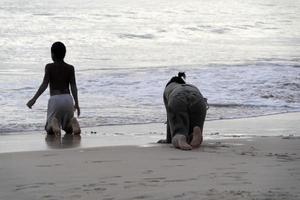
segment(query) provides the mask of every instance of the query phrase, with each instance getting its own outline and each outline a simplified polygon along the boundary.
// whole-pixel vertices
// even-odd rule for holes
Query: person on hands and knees
[[[202,132],[208,106],[206,98],[203,97],[198,88],[190,84],[186,84],[185,80],[185,73],[179,71],[178,76],[172,77],[170,81],[166,85],[163,96],[165,106],[167,114],[167,135],[166,140],[161,140],[157,143],[172,143],[174,147],[183,150],[190,150],[194,148],[198,148],[201,144],[203,140]]]
[[[61,129],[70,134],[80,134],[81,130],[78,122],[74,115],[75,109],[79,118],[80,114],[80,109],[78,99],[77,88],[75,76],[75,71],[73,66],[68,64],[64,62],[64,58],[66,53],[66,49],[65,45],[61,42],[54,42],[51,48],[51,54],[53,62],[45,66],[45,72],[44,76],[43,81],[38,90],[32,99],[28,101],[27,106],[31,109],[34,104],[41,94],[46,90],[49,84],[50,90],[50,97],[48,101],[47,118],[45,129],[49,135],[50,134],[60,136],[61,132]],[[71,89],[72,97],[70,94],[70,88]],[[73,100],[74,98],[75,106]]]

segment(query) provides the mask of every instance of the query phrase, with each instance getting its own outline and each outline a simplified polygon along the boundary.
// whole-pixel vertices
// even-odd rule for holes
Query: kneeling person
[[[74,116],[74,111],[77,110],[78,117],[80,115],[80,111],[78,99],[77,90],[74,67],[64,62],[64,58],[66,53],[66,49],[64,44],[60,42],[55,42],[51,48],[51,54],[53,63],[47,64],[45,68],[45,72],[43,81],[41,85],[36,93],[32,99],[28,101],[27,106],[31,109],[39,97],[47,88],[49,83],[50,89],[50,98],[48,102],[47,116],[47,120],[45,128],[48,134],[60,135],[62,129],[67,133],[80,134],[81,130],[77,120]],[[69,86],[71,89],[72,96],[70,95],[70,91]],[[74,98],[75,105],[72,103]]]
[[[167,136],[166,140],[160,140],[159,143],[172,143],[177,148],[184,150],[191,150],[192,148],[196,148],[200,146],[202,142],[203,138],[202,134],[203,130],[203,127],[206,115],[207,105],[206,99],[202,95],[198,89],[198,88],[190,84],[186,84],[184,79],[186,75],[183,73],[178,73],[178,76],[172,77],[170,81],[166,85],[163,96],[165,106],[167,114]]]

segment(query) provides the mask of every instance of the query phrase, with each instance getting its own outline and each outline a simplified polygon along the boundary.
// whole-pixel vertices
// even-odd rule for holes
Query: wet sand
[[[228,200],[249,199],[295,200],[300,199],[300,139],[296,133],[300,134],[299,113],[234,120],[224,120],[207,123],[206,135],[222,135],[222,137],[205,140],[202,146],[197,150],[187,151],[176,150],[168,145],[162,145],[140,141],[136,144],[123,146],[99,147],[88,148],[84,145],[65,149],[61,146],[52,150],[24,152],[0,153],[0,199],[6,200],[11,199],[26,199],[30,200],[37,199],[92,199],[114,200],[121,199],[138,199],[153,200],[175,199],[182,200],[193,199],[216,200],[223,199]],[[270,131],[270,136],[250,136],[266,132]],[[132,130],[132,132],[141,132],[148,130],[149,126],[139,130]],[[113,137],[121,143],[123,135]],[[82,145],[88,136],[83,136],[80,141]],[[242,132],[247,136],[239,137]],[[283,136],[279,136],[281,132]]]
[[[62,137],[61,141],[55,140],[47,139],[44,131],[34,132],[12,133],[8,135],[4,135],[0,136],[0,153],[11,152],[37,151],[46,150],[72,148],[85,148],[111,146],[126,146],[130,145],[147,146],[151,145],[160,139],[165,138],[165,124],[161,123],[151,123],[149,124],[123,125],[109,126],[91,127],[82,129],[82,134],[81,139],[69,137]],[[206,121],[204,129],[204,140],[224,139],[235,138],[247,138],[255,136],[287,136],[292,135],[296,137],[300,137],[300,124],[299,126],[300,113],[288,113],[286,114],[282,114],[240,119],[230,119],[226,120]]]

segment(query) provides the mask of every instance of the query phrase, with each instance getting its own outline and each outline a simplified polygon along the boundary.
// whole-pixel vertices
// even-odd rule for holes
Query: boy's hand
[[[28,106],[29,109],[30,107],[30,110],[35,103],[37,101],[34,99],[32,99],[28,101],[26,105]]]
[[[79,118],[80,114],[80,109],[79,105],[76,104],[74,107],[75,110],[77,110],[77,115]]]

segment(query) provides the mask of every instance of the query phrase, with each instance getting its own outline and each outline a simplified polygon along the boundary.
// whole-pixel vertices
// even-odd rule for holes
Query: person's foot
[[[74,116],[71,120],[71,124],[74,136],[75,135],[79,135],[81,132],[81,130],[78,122],[76,118]]]
[[[193,129],[193,138],[190,144],[193,148],[198,148],[201,144],[203,140],[202,131],[200,128],[201,127],[195,126]]]
[[[60,136],[61,134],[61,132],[58,120],[56,120],[58,119],[54,117],[51,122],[51,124],[52,130],[55,136]]]
[[[192,146],[188,144],[185,136],[183,135],[178,134],[176,135],[172,138],[172,143],[176,149],[177,148],[183,150],[191,150],[192,148]]]

